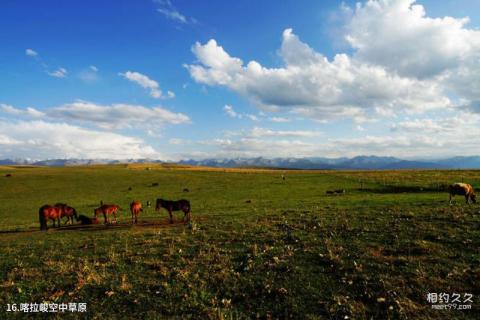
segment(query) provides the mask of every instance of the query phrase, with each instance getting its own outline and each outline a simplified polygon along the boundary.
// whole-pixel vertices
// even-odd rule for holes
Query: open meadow
[[[480,204],[467,205],[460,195],[450,207],[445,185],[462,180],[480,189],[480,171],[299,171],[236,169],[216,169],[160,165],[113,165],[74,167],[0,167],[0,319],[27,315],[6,311],[7,304],[34,303],[87,303],[88,318],[98,319],[121,318],[154,319],[159,318],[262,319],[480,319]],[[91,217],[101,201],[121,206],[119,223],[115,225],[64,226],[43,231],[39,231],[38,210],[42,205],[65,201],[80,213]],[[427,293],[474,294],[470,310],[435,310],[427,299]],[[167,199],[188,199],[192,206],[192,222],[185,224],[180,221],[184,214],[174,213],[175,223],[168,224],[168,211],[155,212],[154,201],[159,197]],[[134,200],[140,200],[144,206],[137,225],[132,226],[128,204]],[[81,318],[86,314],[67,312],[50,314],[48,318]],[[326,194],[336,189],[345,189],[345,194]],[[152,202],[152,208],[146,208],[147,199]]]

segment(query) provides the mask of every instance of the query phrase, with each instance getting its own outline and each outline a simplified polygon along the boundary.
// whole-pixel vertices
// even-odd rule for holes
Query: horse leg
[[[106,213],[103,213],[104,217],[104,224],[107,225],[108,223],[107,217]]]
[[[117,222],[116,211],[114,211],[114,221],[116,225]]]
[[[169,221],[171,225],[172,223],[173,225],[173,222],[172,209],[170,206],[168,212],[169,210],[169,213],[170,221]]]
[[[469,200],[469,196],[470,195],[466,194],[465,195],[466,204],[470,204]]]

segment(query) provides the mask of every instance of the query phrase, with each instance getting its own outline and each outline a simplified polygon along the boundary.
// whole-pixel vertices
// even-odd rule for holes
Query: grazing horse
[[[71,207],[64,203],[57,203],[53,206],[56,207],[60,207],[61,209],[61,218],[66,217],[67,217],[67,220],[65,224],[69,223],[70,221],[70,224],[73,224],[74,220],[73,221],[74,216],[75,218],[78,222],[78,218],[76,210],[72,207]]]
[[[451,205],[452,201],[452,197],[456,195],[464,195],[467,204],[470,204],[470,199],[472,203],[476,203],[476,195],[475,195],[473,187],[469,184],[463,183],[455,183],[451,185],[450,185],[448,189],[449,191],[449,202]]]
[[[156,202],[156,211],[158,211],[162,208],[164,208],[169,211],[170,223],[173,223],[172,211],[183,211],[184,213],[184,217],[183,219],[185,222],[190,221],[191,217],[191,208],[190,203],[188,200],[182,199],[177,201],[173,201],[161,199],[157,199]]]
[[[136,225],[137,221],[137,218],[140,212],[143,211],[141,202],[137,201],[133,201],[130,205],[130,209],[132,216],[132,224],[135,223]]]
[[[81,221],[80,222],[82,225],[97,224],[99,223],[98,218],[90,218],[84,215],[80,215],[79,217],[78,215],[77,221]]]
[[[117,218],[116,217],[117,213],[120,208],[118,205],[112,205],[104,204],[94,210],[94,217],[97,218],[100,213],[102,213],[104,217],[104,223],[107,224],[109,223],[108,218],[107,216],[113,214],[114,216],[114,220],[115,224],[117,222]]]
[[[53,221],[53,227],[55,227],[55,222],[57,219],[57,227],[60,227],[60,221],[62,212],[62,208],[60,207],[52,206],[47,204],[47,205],[42,206],[39,210],[39,214],[40,230],[46,230],[48,229],[47,224],[48,219],[54,220]]]

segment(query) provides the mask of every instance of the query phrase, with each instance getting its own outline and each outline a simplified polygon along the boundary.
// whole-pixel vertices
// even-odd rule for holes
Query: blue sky
[[[472,0],[450,1],[377,0],[368,2],[340,1],[150,1],[7,1],[0,5],[0,158],[148,158],[176,160],[184,158],[233,157],[276,157],[390,155],[406,158],[423,158],[480,154],[475,142],[480,132],[480,2]]]

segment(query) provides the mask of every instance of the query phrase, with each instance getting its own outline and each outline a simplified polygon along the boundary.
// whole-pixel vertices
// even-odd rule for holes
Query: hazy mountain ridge
[[[199,160],[190,159],[178,161],[177,164],[185,164],[197,166],[202,166],[236,168],[241,167],[260,167],[294,169],[349,169],[354,170],[407,169],[480,169],[480,156],[472,156],[464,157],[460,156],[443,159],[433,160],[406,160],[394,157],[364,156],[359,156],[351,158],[342,157],[340,158],[324,158],[320,157],[302,158],[265,158],[261,157],[249,158],[215,158]],[[151,159],[127,159],[123,160],[101,159],[52,159],[39,161],[27,159],[5,159],[0,161],[0,165],[30,165],[53,166],[64,166],[129,163],[163,163],[167,161]]]

